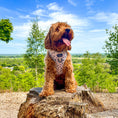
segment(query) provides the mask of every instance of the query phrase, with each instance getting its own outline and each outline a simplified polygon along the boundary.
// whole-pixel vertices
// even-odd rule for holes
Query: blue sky
[[[31,20],[37,16],[38,16],[40,20],[39,23],[39,27],[43,30],[48,30],[51,24],[60,21],[66,22],[71,25],[71,26],[74,31],[74,38],[72,42],[72,48],[71,53],[86,53],[84,52],[88,51],[91,53],[95,53],[97,52],[104,53],[103,47],[108,36],[106,34],[105,29],[111,29],[112,25],[118,24],[118,1],[116,0],[0,0],[0,19],[3,18],[9,18],[13,25],[14,29],[12,36],[14,40],[10,41],[7,45],[5,42],[0,41],[0,54],[21,54],[25,53],[27,44],[26,41],[27,37],[28,37],[31,26]]]

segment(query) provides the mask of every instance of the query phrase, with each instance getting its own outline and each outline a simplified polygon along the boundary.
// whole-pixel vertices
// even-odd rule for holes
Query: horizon
[[[12,56],[20,56],[25,54],[26,53],[22,54],[0,54],[0,56],[9,56],[7,55]],[[70,53],[73,55],[82,55],[86,53],[84,53]],[[103,53],[95,52],[97,53],[105,55],[107,53]],[[96,54],[94,53],[89,53],[92,54]],[[44,54],[46,54],[45,52]]]
[[[105,53],[104,49],[103,48],[105,44],[105,40],[107,40],[108,36],[105,31],[105,29],[110,29],[116,24],[118,24],[118,11],[117,7],[118,5],[118,1],[114,0],[110,1],[106,0],[76,0],[72,0],[56,1],[52,0],[48,1],[42,0],[43,1],[37,0],[25,0],[17,1],[13,0],[9,1],[0,0],[1,4],[0,5],[0,19],[4,19],[8,18],[12,22],[14,29],[13,33],[12,34],[13,40],[8,43],[8,44],[2,41],[0,41],[0,53],[3,54],[20,54],[25,53],[25,52],[27,48],[26,44],[27,45],[26,41],[30,31],[31,25],[31,20],[35,18],[37,15],[39,19],[40,19],[38,23],[40,28],[47,31],[47,33],[51,24],[60,21],[67,22],[72,28],[74,32],[74,38],[72,42],[72,49],[70,52],[75,54],[84,53],[88,51],[91,53]]]

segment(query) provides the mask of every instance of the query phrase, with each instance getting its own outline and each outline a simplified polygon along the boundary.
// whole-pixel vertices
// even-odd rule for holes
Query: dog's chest
[[[53,50],[49,50],[49,55],[53,60],[54,61],[55,61],[56,70],[56,74],[59,75],[63,73],[63,69],[64,63],[66,59],[67,55],[67,51],[58,52]]]

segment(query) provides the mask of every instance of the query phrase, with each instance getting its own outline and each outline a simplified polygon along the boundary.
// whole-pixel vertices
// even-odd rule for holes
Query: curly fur
[[[69,39],[69,41],[73,41],[72,40],[74,36],[73,30],[71,28],[67,23],[62,22],[58,22],[54,24],[51,26],[48,33],[45,39],[45,48],[48,49],[47,54],[45,58],[45,66],[46,64],[45,71],[45,83],[42,92],[41,91],[40,96],[48,96],[54,94],[54,89],[58,89],[65,88],[65,91],[68,92],[72,93],[76,92],[77,83],[76,83],[73,72],[73,68],[71,59],[71,55],[70,54],[67,50],[71,50],[71,45],[69,46],[67,46],[61,41],[63,37],[65,37]],[[59,76],[56,72],[58,71],[56,69],[54,60],[50,57],[49,52],[49,50],[54,50],[59,52],[63,51],[67,51],[67,56],[63,66],[63,73],[60,75]],[[70,29],[69,33],[66,32],[66,29]]]

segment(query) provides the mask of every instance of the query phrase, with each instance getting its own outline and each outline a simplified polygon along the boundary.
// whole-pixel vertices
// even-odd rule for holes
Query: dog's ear
[[[45,39],[45,48],[47,49],[51,49],[51,31],[52,27],[50,27],[49,31]]]

